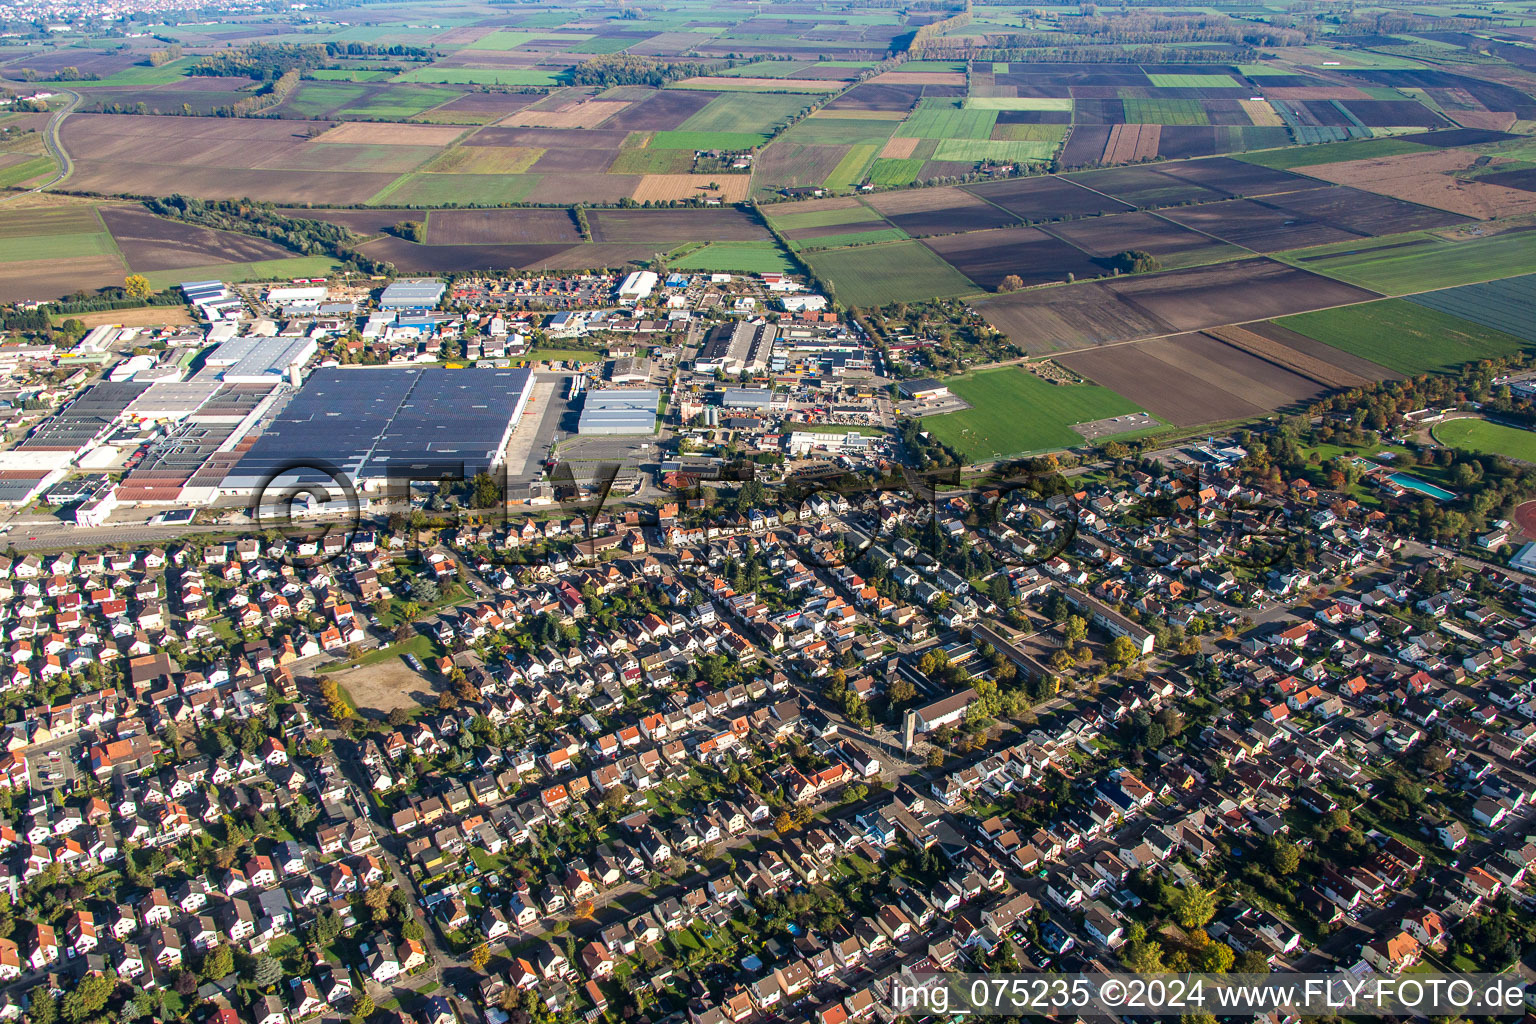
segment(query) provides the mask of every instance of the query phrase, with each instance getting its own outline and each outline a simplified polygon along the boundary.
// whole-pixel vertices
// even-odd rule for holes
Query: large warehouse
[[[465,478],[499,467],[511,433],[524,411],[532,387],[529,369],[448,369],[431,367],[329,368],[315,370],[223,481],[224,492],[245,497],[283,471],[300,466],[336,467],[361,493],[382,491],[393,469],[396,474],[421,472],[424,478],[436,478],[444,467],[462,463]]]
[[[660,397],[660,392],[656,389],[588,390],[578,424],[578,435],[599,435],[650,434],[655,433]]]

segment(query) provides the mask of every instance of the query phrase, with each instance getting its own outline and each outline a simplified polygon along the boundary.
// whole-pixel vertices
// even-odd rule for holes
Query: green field
[[[539,38],[549,38],[548,33],[528,32],[509,30],[498,30],[489,33],[468,45],[467,49],[490,50],[510,50]]]
[[[430,108],[453,100],[463,95],[459,90],[409,86],[391,88],[342,107],[334,112],[334,116],[344,118],[378,120],[405,120]]]
[[[672,86],[679,89],[767,95],[777,95],[789,93],[812,95],[838,91],[843,88],[844,82],[832,80],[779,81],[772,86],[748,81],[685,81]]]
[[[934,155],[934,160],[975,162],[988,161],[1004,162],[1017,161],[1045,161],[1051,159],[1057,147],[1056,143],[1044,141],[1010,141],[959,139],[946,139],[939,142]]]
[[[1297,266],[1392,296],[1452,287],[1536,272],[1536,231],[1526,230],[1453,242],[1425,232],[1420,232],[1285,252],[1280,258]]]
[[[826,188],[834,190],[848,189],[860,183],[863,179],[867,170],[875,158],[881,147],[879,143],[852,145],[835,168],[827,177],[823,183]]]
[[[361,84],[342,82],[304,82],[281,106],[283,112],[311,118],[321,117],[331,110],[360,99],[369,89]]]
[[[559,71],[543,68],[449,68],[427,67],[405,73],[397,77],[394,81],[409,83],[467,84],[534,87],[559,85]]]
[[[997,110],[962,108],[960,100],[942,99],[922,99],[909,117],[897,129],[896,136],[943,140],[960,139],[987,140],[990,136],[997,119]]]
[[[1243,85],[1227,75],[1219,74],[1166,74],[1152,73],[1147,76],[1154,87],[1161,88],[1230,89],[1242,89]]]
[[[1209,124],[1209,119],[1200,101],[1185,99],[1155,99],[1130,98],[1122,100],[1126,123],[1154,124],[1177,126],[1199,126]]]
[[[822,117],[804,118],[786,133],[786,137],[803,144],[834,145],[881,144],[889,139],[896,125],[896,120],[886,120]]]
[[[1405,375],[1414,375],[1442,370],[1476,360],[1507,355],[1526,347],[1519,338],[1399,298],[1380,301],[1313,312],[1277,319],[1275,323]]]
[[[351,69],[314,69],[307,72],[307,76],[315,81],[366,82],[373,82],[389,77],[389,73],[381,70]]]
[[[1354,160],[1424,152],[1426,147],[1398,138],[1366,139],[1249,153],[1237,158],[1247,162],[1281,170]]]
[[[818,276],[832,283],[837,300],[848,306],[882,306],[895,302],[968,294],[980,291],[975,285],[926,247],[913,240],[823,251],[805,257]]]
[[[0,264],[39,260],[62,259],[117,254],[116,244],[93,207],[81,206],[52,209],[6,210],[0,206]]]
[[[969,97],[964,104],[966,109],[1004,111],[1070,111],[1074,108],[1072,98],[1040,97]]]
[[[694,159],[692,149],[667,149],[645,146],[622,148],[608,169],[608,173],[621,174],[685,174],[691,171]]]
[[[715,133],[713,132],[770,134],[790,118],[804,110],[811,100],[807,97],[796,95],[740,93],[731,93],[718,97],[678,126],[685,132]]]
[[[649,145],[652,150],[682,150],[690,152],[702,150],[723,150],[730,151],[751,149],[768,141],[768,135],[747,132],[692,130],[655,131]]]
[[[872,165],[870,171],[870,181],[877,186],[902,186],[916,182],[925,161],[920,159],[905,158],[879,158]]]
[[[872,231],[844,233],[792,241],[791,246],[798,251],[806,249],[828,248],[904,240],[909,237],[905,231],[894,227]]]
[[[48,83],[51,87],[92,88],[165,85],[180,81],[199,57],[187,56],[154,68],[146,64],[134,65],[107,77],[96,80]],[[18,61],[19,69],[25,69],[25,60]]]
[[[426,206],[511,203],[520,201],[530,193],[544,176],[537,174],[460,174],[414,173],[404,175],[369,199],[368,205],[396,204]]]
[[[776,243],[769,241],[747,242],[713,242],[668,262],[671,269],[717,272],[765,273],[793,273],[796,269]]]
[[[0,188],[9,188],[26,182],[33,178],[56,171],[57,167],[52,158],[47,156],[40,156],[0,169]]]
[[[937,439],[960,453],[967,462],[989,461],[1030,452],[1070,447],[1084,443],[1082,436],[1069,428],[1073,424],[1141,411],[1135,404],[1112,390],[1096,385],[1053,385],[1020,368],[1008,367],[944,381],[951,391],[972,405],[969,410],[924,418],[920,424]]]
[[[823,210],[801,213],[794,213],[795,204],[785,204],[778,206],[763,207],[764,213],[778,230],[785,231],[807,228],[882,221],[882,217],[872,209],[861,205],[855,205],[845,209]],[[779,210],[787,211],[780,214]]]
[[[226,282],[277,281],[299,278],[328,276],[336,271],[339,265],[329,257],[297,257],[250,263],[229,263],[145,273],[152,286],[158,289],[170,287],[184,281],[207,279],[218,279]]]
[[[1442,444],[1480,454],[1498,455],[1536,464],[1536,432],[1477,419],[1464,418],[1451,420],[1434,427],[1432,433],[1435,439]]]

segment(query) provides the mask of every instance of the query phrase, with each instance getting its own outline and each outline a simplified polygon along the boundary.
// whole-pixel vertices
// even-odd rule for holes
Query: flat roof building
[[[435,279],[414,279],[395,282],[385,288],[380,300],[380,308],[386,310],[398,310],[402,309],[421,310],[436,308],[445,290],[445,283]]]
[[[745,409],[763,411],[787,411],[790,398],[787,393],[776,396],[768,388],[725,388],[721,396],[721,407],[729,409]]]
[[[313,338],[289,336],[260,337],[247,335],[223,342],[204,359],[204,368],[197,376],[204,379],[210,376],[228,383],[274,383],[287,378],[297,381],[297,373],[316,351],[317,343]]]
[[[903,381],[899,385],[899,389],[903,396],[916,400],[932,400],[948,396],[950,392],[947,386],[936,380],[927,378]]]
[[[578,425],[578,435],[651,434],[655,432],[660,398],[658,389],[609,389],[587,391]]]
[[[465,479],[500,466],[507,443],[527,404],[532,374],[528,369],[449,369],[434,367],[331,368],[316,369],[224,479],[222,489],[229,494],[248,494],[281,473],[307,466],[315,476],[324,467],[346,475],[359,491],[380,491],[391,478],[439,479],[445,469],[460,466]]]

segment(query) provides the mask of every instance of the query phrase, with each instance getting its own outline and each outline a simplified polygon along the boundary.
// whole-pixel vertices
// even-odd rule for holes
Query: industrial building
[[[578,435],[599,435],[650,434],[655,432],[661,392],[655,389],[588,390],[578,424]]]
[[[761,373],[768,367],[777,336],[777,328],[770,324],[743,321],[716,327],[707,337],[694,366],[695,371],[706,373],[721,371],[729,375]]]
[[[902,381],[898,386],[901,394],[906,398],[919,401],[933,401],[950,396],[950,392],[947,386],[936,380],[927,378]]]
[[[230,384],[272,384],[286,379],[296,384],[300,370],[316,351],[317,343],[314,338],[287,336],[251,336],[247,335],[225,341],[208,354],[198,377],[211,376]]]
[[[789,393],[775,394],[767,388],[725,388],[722,393],[720,403],[723,408],[737,410],[750,410],[771,413],[786,413],[789,406]]]
[[[382,310],[425,310],[435,308],[441,299],[446,287],[443,282],[435,279],[415,279],[395,282],[384,289],[379,304]]]
[[[225,477],[222,487],[225,494],[247,496],[279,474],[301,466],[324,468],[345,475],[360,493],[382,490],[391,479],[439,479],[446,469],[461,467],[465,478],[499,467],[508,441],[523,412],[531,392],[532,373],[526,369],[448,369],[433,367],[330,367],[314,371]]]
[[[659,278],[656,273],[648,271],[635,271],[626,276],[617,288],[617,299],[621,305],[631,305],[649,298],[659,282]]]

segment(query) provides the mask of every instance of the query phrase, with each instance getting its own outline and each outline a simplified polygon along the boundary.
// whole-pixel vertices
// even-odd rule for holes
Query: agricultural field
[[[1536,276],[1523,276],[1408,296],[1408,301],[1515,336],[1536,344]]]
[[[1071,425],[1143,411],[1134,403],[1109,388],[1093,384],[1057,385],[1015,366],[944,380],[950,390],[973,406],[968,410],[923,418],[922,428],[932,433],[935,438],[957,451],[967,463],[974,464],[1015,457],[1031,452],[1069,447],[1081,443],[1082,437],[1070,429]]]
[[[795,269],[781,249],[772,241],[715,241],[668,260],[670,269],[712,272],[769,273],[793,273]]]
[[[1536,432],[1475,418],[1457,418],[1438,424],[1432,430],[1432,436],[1440,444],[1486,455],[1498,455],[1536,465]]]
[[[806,254],[805,258],[817,275],[833,286],[837,300],[847,305],[876,307],[899,301],[962,295],[977,292],[978,287],[924,246],[914,241],[899,241],[891,243],[825,250]]]
[[[1444,370],[1479,359],[1510,355],[1528,344],[1524,339],[1402,299],[1386,300],[1302,314],[1275,321],[1280,326],[1371,361],[1405,376]]]
[[[1536,273],[1536,230],[1527,229],[1454,241],[1429,233],[1417,232],[1354,243],[1345,243],[1284,253],[1282,259],[1308,270],[1392,296],[1437,290],[1459,285]]]

